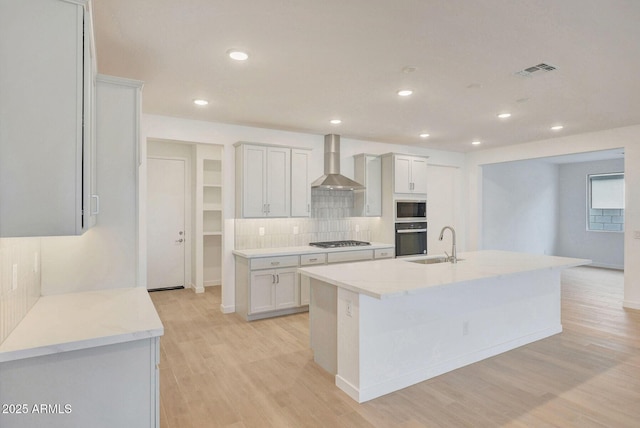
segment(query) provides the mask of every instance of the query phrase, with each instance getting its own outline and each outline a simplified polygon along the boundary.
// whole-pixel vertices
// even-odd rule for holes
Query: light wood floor
[[[308,345],[308,313],[248,323],[233,314],[220,314],[220,295],[217,286],[198,296],[188,289],[150,293],[166,329],[161,341],[161,427],[404,427],[640,427],[640,311],[624,310],[621,305],[623,281],[621,272],[580,266],[564,272],[562,287],[563,333],[446,374],[363,404],[357,404],[335,386],[332,377],[314,363]]]

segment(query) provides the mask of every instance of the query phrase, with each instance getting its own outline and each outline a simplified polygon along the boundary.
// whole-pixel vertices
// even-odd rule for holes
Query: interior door
[[[147,172],[147,252],[148,256],[147,265],[147,289],[171,288],[185,285],[185,161],[178,159],[149,158]]]
[[[451,255],[452,239],[450,232],[446,231],[443,241],[438,240],[439,234],[444,226],[458,227],[461,223],[460,218],[460,195],[462,183],[461,172],[459,168],[445,166],[429,165],[427,172],[427,184],[428,188],[427,207],[428,235],[428,254],[444,254],[445,251]],[[462,235],[458,234],[457,239],[458,250],[460,251],[465,247],[461,241]]]

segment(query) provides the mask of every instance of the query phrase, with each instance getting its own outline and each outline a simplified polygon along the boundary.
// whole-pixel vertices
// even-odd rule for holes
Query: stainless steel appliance
[[[367,246],[371,244],[368,242],[352,240],[343,240],[341,241],[335,241],[315,242],[309,243],[309,245],[324,248],[352,247],[359,246]]]
[[[419,255],[427,254],[427,222],[404,222],[395,224],[395,243],[396,257]]]
[[[426,200],[396,200],[395,203],[396,207],[395,216],[397,222],[406,221],[415,222],[426,221],[427,214],[426,207]]]
[[[329,134],[324,137],[325,146],[324,161],[324,175],[315,180],[311,185],[312,188],[334,189],[347,190],[355,190],[364,189],[363,185],[347,177],[340,174],[340,136],[335,134]]]

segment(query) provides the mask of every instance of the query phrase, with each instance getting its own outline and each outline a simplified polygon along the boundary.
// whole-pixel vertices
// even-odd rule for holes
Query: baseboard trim
[[[640,310],[640,301],[637,301],[623,300],[623,307],[628,309],[639,310]]]
[[[235,311],[235,305],[223,306],[225,305],[221,304],[220,307],[221,312],[225,314],[234,313]]]

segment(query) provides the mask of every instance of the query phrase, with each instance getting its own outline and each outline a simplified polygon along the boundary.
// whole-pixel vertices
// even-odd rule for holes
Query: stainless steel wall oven
[[[400,257],[427,254],[427,222],[401,222],[395,224],[395,241],[396,257]]]

